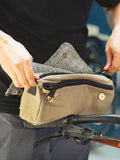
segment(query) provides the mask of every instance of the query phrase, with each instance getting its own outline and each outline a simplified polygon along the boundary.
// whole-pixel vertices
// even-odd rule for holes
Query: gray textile
[[[73,72],[78,73],[92,73],[92,71],[87,65],[80,57],[76,51],[71,44],[70,44],[66,42],[64,43],[63,43],[53,55],[45,64],[50,66],[62,69]]]
[[[73,47],[72,46],[72,45],[66,42],[64,43],[63,43],[53,55],[45,64],[41,64],[35,63],[33,61],[33,68],[34,72],[38,74],[39,76],[39,73],[52,72],[60,72],[83,73],[92,73],[92,71],[87,65],[80,57]],[[8,89],[5,94],[7,96],[12,95],[16,95],[16,90],[17,92],[18,88],[14,86],[13,82]]]
[[[87,160],[88,158],[90,144],[84,145],[78,145],[73,139],[63,140],[65,139],[50,142],[39,146],[35,149],[33,147],[34,142],[39,139],[42,138],[53,135],[56,131],[60,130],[60,128],[32,129],[27,129],[23,127],[22,122],[18,115],[13,115],[4,113],[0,113],[0,160]]]

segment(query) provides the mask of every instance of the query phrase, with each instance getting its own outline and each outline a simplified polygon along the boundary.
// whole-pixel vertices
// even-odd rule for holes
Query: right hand
[[[13,81],[16,87],[27,88],[27,89],[31,87],[32,86],[36,86],[36,84],[34,78],[34,74],[32,64],[33,59],[32,57],[26,49],[22,44],[14,40],[13,38],[2,31],[0,31],[0,63],[2,68],[8,75]]]

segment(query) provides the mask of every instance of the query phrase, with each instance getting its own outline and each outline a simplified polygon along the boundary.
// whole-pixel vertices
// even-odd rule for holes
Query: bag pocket
[[[47,98],[47,100],[51,102],[52,100],[53,102],[54,95],[56,91],[57,90],[61,88],[73,86],[83,85],[87,85],[103,89],[109,90],[113,90],[113,86],[112,85],[104,84],[97,82],[86,79],[71,79],[69,80],[64,80],[58,83],[51,83],[49,82],[43,83],[43,88],[50,91],[46,98]]]
[[[24,91],[21,99],[20,106],[20,114],[19,114],[21,118],[33,124],[34,125],[36,125],[36,123],[35,123],[38,117],[38,115],[40,111],[41,102],[42,100],[40,94],[40,87],[37,85],[36,87],[32,87],[31,90],[35,90],[33,92],[35,91],[35,95],[30,93],[28,89],[24,89]]]

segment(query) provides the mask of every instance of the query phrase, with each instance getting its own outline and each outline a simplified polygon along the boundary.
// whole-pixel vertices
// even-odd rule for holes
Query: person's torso
[[[78,0],[25,0],[11,0],[13,1],[3,0],[0,5],[0,29],[7,33],[20,42],[25,46],[33,57],[36,62],[44,63],[56,50],[60,44],[66,41],[71,43],[77,50],[78,52],[82,52],[85,46],[87,38],[87,33],[86,22],[88,18],[89,13],[92,1],[93,0],[86,0],[82,1]],[[15,101],[14,97],[8,98],[3,95],[11,81],[5,77],[4,72],[0,71],[1,78],[0,79],[0,109],[2,104],[10,106],[15,105],[16,99]],[[4,84],[4,78],[7,81]],[[19,102],[19,97],[18,100]]]
[[[78,0],[27,0],[11,0],[13,1],[3,0],[5,1],[1,2],[0,9],[0,16],[1,14],[0,23],[0,29],[3,30],[14,37],[17,40],[24,44],[25,46],[35,58],[36,61],[38,58],[43,57],[45,56],[40,55],[41,49],[42,47],[44,51],[45,46],[51,46],[48,48],[55,48],[54,51],[56,50],[56,46],[58,47],[63,41],[67,41],[72,43],[74,45],[85,45],[87,32],[86,29],[82,30],[85,26],[86,22],[88,18],[89,12],[91,6],[92,0],[86,0],[82,1]],[[49,56],[45,57],[47,58],[41,58],[41,62],[43,62],[49,58]],[[45,51],[52,54],[52,49]]]

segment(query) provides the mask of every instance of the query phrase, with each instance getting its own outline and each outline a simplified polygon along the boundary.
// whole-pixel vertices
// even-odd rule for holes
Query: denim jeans
[[[5,113],[0,113],[0,160],[87,160],[89,152],[90,144],[84,145],[80,145],[75,142],[72,138],[66,140],[64,139],[53,141],[40,145],[36,148],[33,147],[33,144],[38,140],[54,134],[55,132],[59,130],[59,128],[54,128],[34,129],[27,129],[23,127],[22,121],[18,115],[7,114]]]

